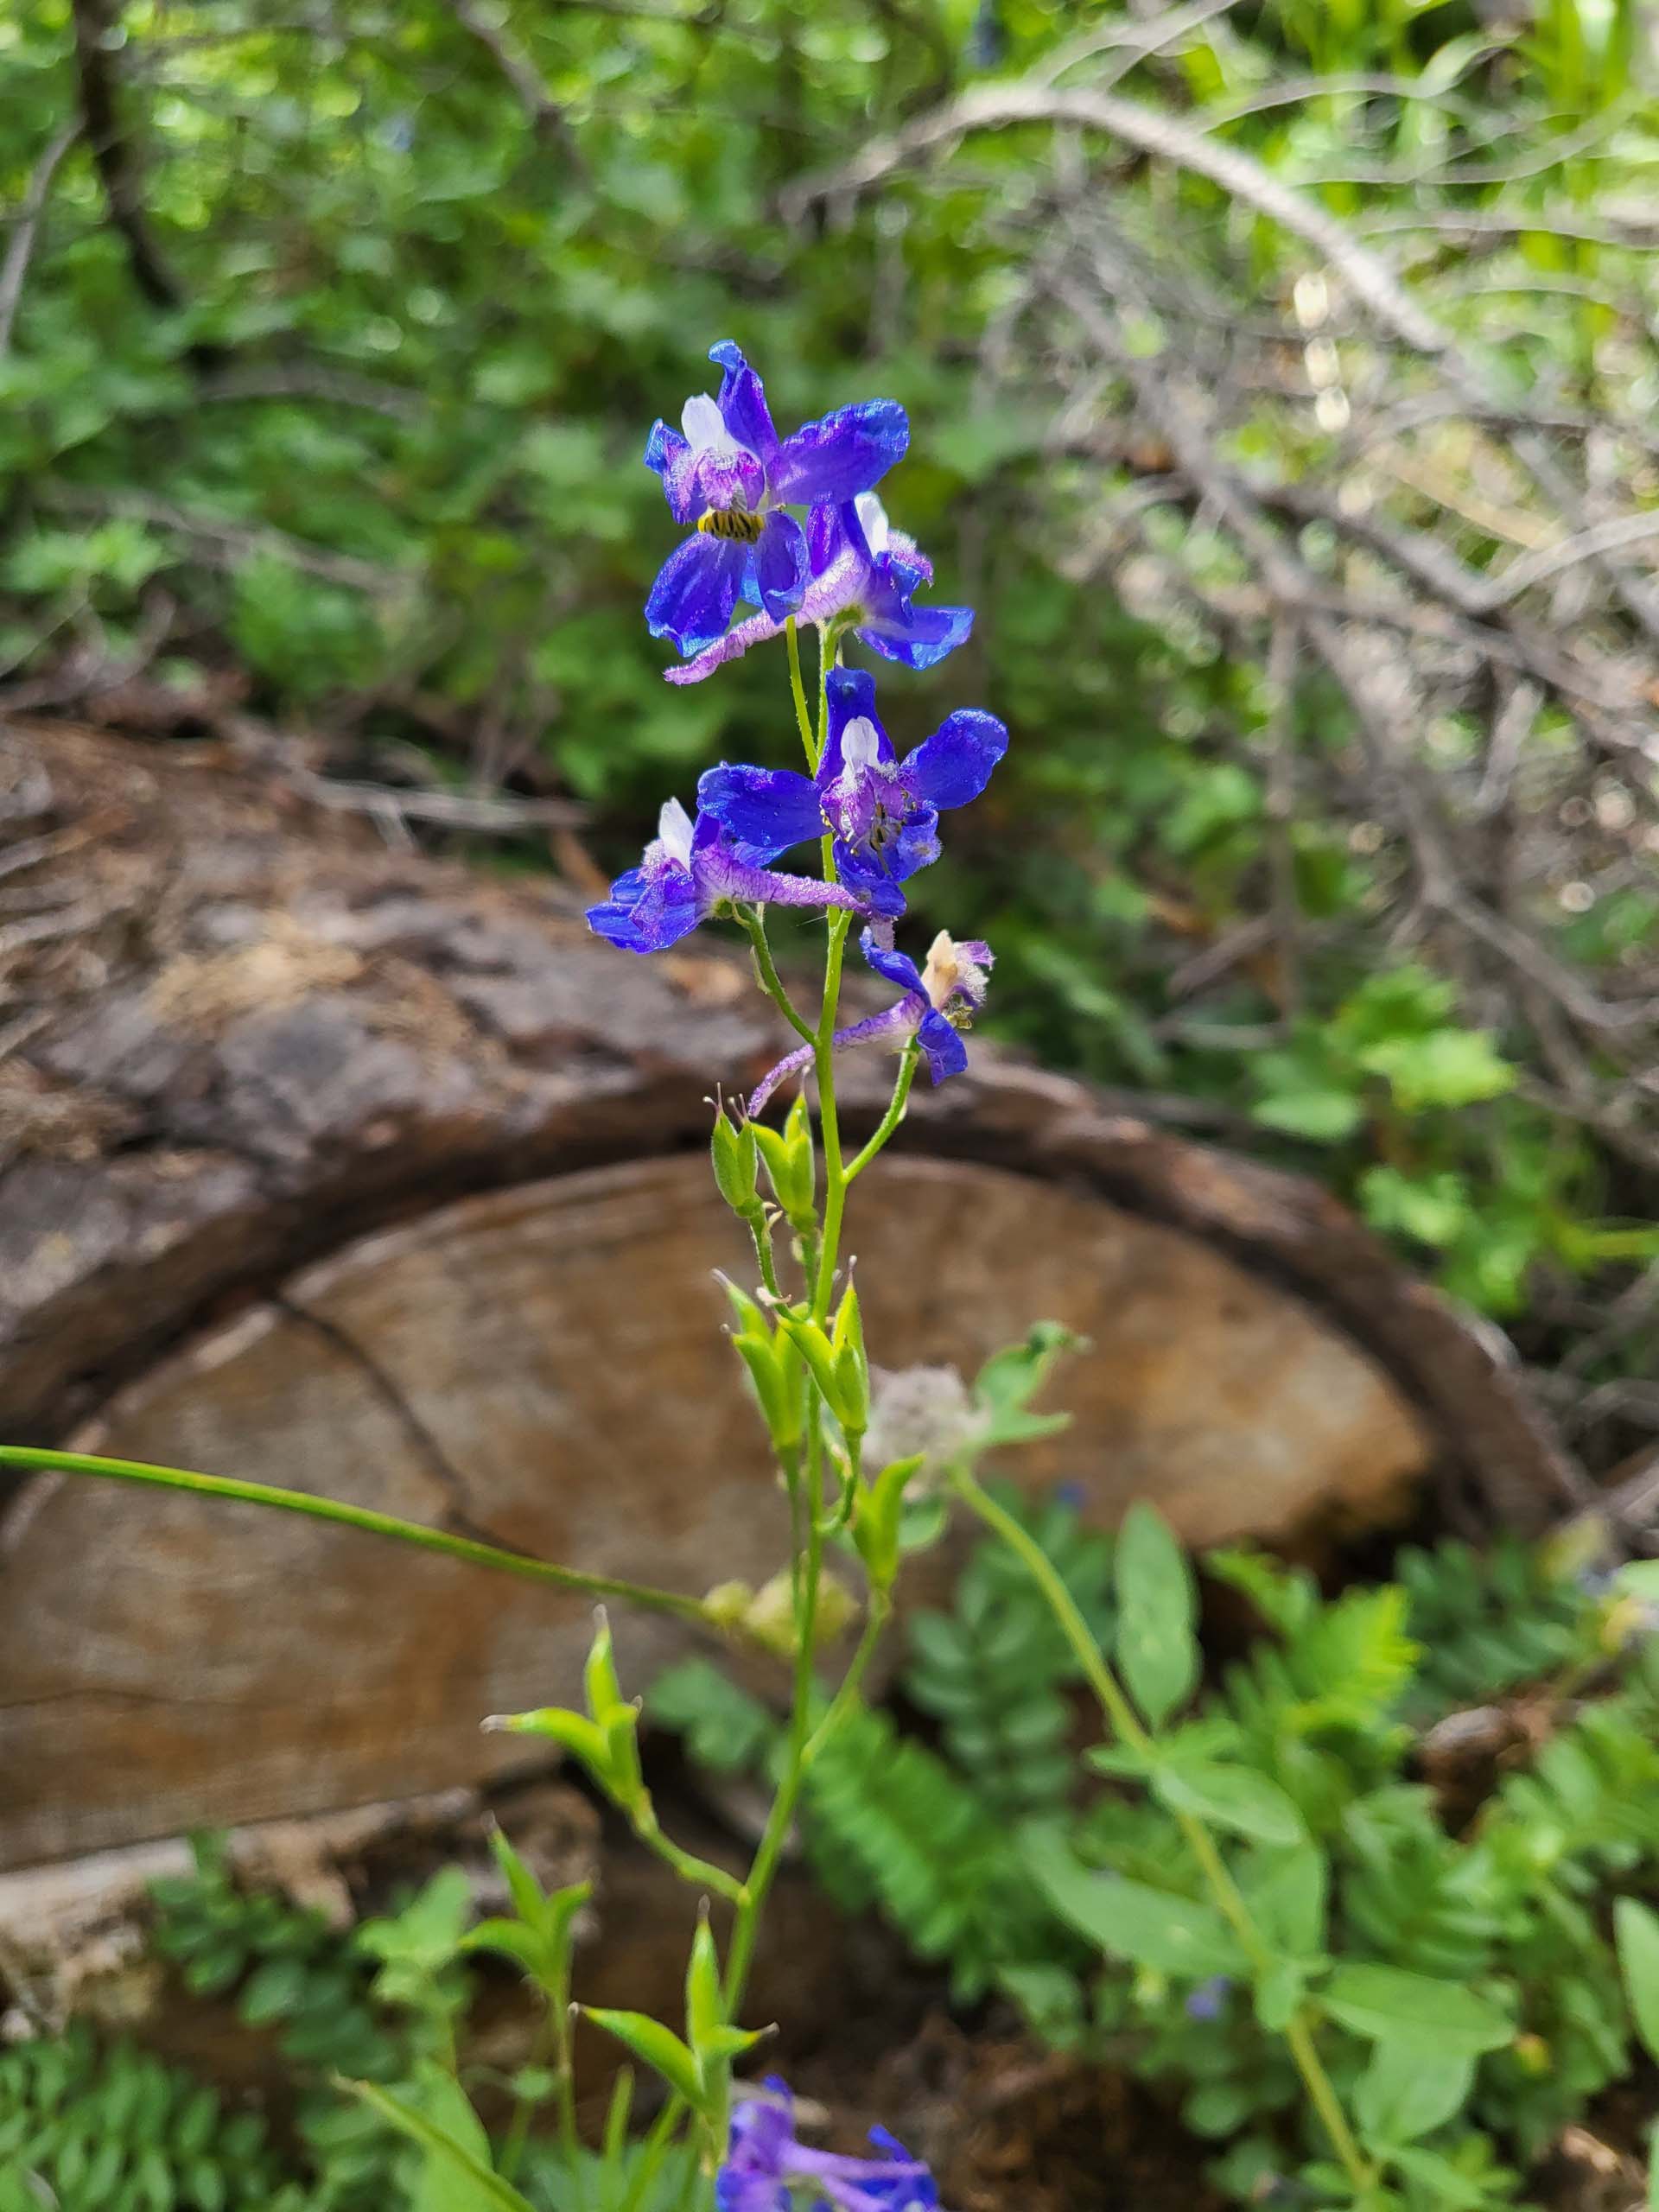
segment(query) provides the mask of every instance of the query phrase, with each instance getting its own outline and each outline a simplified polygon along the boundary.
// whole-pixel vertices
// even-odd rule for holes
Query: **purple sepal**
[[[775,512],[767,516],[754,551],[752,575],[746,581],[744,596],[759,604],[769,618],[781,621],[800,607],[810,575],[805,537],[798,521],[785,513]]]
[[[683,654],[696,654],[725,634],[742,588],[749,550],[744,544],[700,534],[686,538],[669,557],[658,575],[646,603],[645,615],[652,635],[669,637]]]
[[[724,372],[716,404],[733,439],[755,454],[768,472],[779,451],[779,442],[760,379],[734,341],[723,340],[710,347],[709,358]]]
[[[791,2202],[791,2182],[805,2182],[823,2193],[814,2212],[938,2212],[938,2190],[929,2169],[885,2129],[872,2128],[870,2140],[876,2157],[857,2158],[808,2148],[795,2137],[792,2101],[781,2081],[768,2077],[769,2101],[741,2096],[734,2109],[727,2154],[715,2177],[717,2212],[785,2212]]]
[[[905,409],[894,401],[877,399],[841,408],[797,430],[781,444],[769,472],[772,496],[781,502],[807,505],[849,502],[860,493],[869,491],[908,449],[909,428]]]
[[[769,861],[794,845],[821,836],[823,827],[818,797],[814,782],[804,775],[792,771],[771,771],[745,765],[723,763],[703,772],[697,787],[698,806],[724,823],[741,856],[759,861]]]
[[[670,802],[662,810],[659,836],[647,848],[639,868],[626,872],[613,884],[608,899],[589,909],[586,917],[593,931],[623,949],[641,954],[660,951],[683,938],[721,906],[738,902],[865,911],[855,888],[769,870],[742,856],[715,817],[703,811],[694,823],[677,802]]]

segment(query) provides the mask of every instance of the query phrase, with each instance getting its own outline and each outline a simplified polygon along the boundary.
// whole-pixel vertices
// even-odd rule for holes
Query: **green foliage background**
[[[1527,20],[1395,0],[1351,9],[1280,0],[1169,17],[1036,0],[574,0],[80,1],[48,0],[0,20],[0,191],[31,237],[0,376],[0,663],[12,705],[78,709],[132,671],[178,699],[178,727],[199,731],[232,671],[270,722],[325,734],[355,770],[571,792],[592,809],[588,846],[607,868],[635,850],[660,800],[718,756],[786,760],[791,742],[781,669],[762,655],[690,691],[667,689],[639,608],[675,534],[639,453],[649,422],[709,382],[706,345],[734,335],[762,368],[780,422],[874,391],[903,398],[915,433],[889,505],[937,559],[939,597],[977,604],[976,638],[940,671],[887,683],[883,702],[901,742],[969,696],[1004,715],[1016,737],[1007,768],[917,891],[918,924],[984,933],[998,949],[996,1024],[1055,1062],[1187,1100],[1187,1119],[1319,1170],[1476,1306],[1539,1319],[1538,1345],[1583,1341],[1586,1386],[1640,1364],[1630,1344],[1589,1338],[1574,1281],[1618,1281],[1656,1258],[1649,1150],[1552,1107],[1534,1030],[1435,938],[1397,927],[1402,859],[1343,781],[1349,709],[1311,670],[1280,713],[1267,670],[1173,588],[1151,606],[1079,554],[1106,507],[1157,461],[1103,468],[1070,440],[1065,409],[1082,377],[1060,341],[1017,321],[1050,173],[1077,162],[1143,251],[1246,267],[1262,314],[1284,317],[1308,251],[1200,178],[1038,125],[988,134],[865,197],[831,196],[785,220],[788,188],[976,87],[1062,71],[1198,124],[1342,217],[1431,226],[1403,266],[1516,401],[1642,415],[1657,395],[1643,234],[1605,216],[1649,168],[1657,137],[1641,18],[1627,0],[1550,0]],[[1593,877],[1591,909],[1535,916],[1554,960],[1622,988],[1656,957],[1651,848],[1631,842],[1560,863]],[[1270,960],[1230,965],[1193,1019],[1169,987],[1179,963],[1287,901],[1310,945],[1292,995]],[[114,80],[130,189],[154,270],[144,285],[82,131],[87,55]],[[1237,580],[1209,518],[1166,505],[1148,540],[1201,593]],[[1242,431],[1294,479],[1314,480],[1334,446],[1299,401]],[[1478,576],[1508,550],[1480,519],[1482,455],[1463,452],[1457,556]],[[1570,737],[1547,701],[1525,736],[1525,764],[1550,821]],[[1453,717],[1408,741],[1454,785],[1479,734]],[[1281,740],[1307,766],[1286,822],[1272,763]],[[1654,780],[1641,755],[1618,801],[1647,819]],[[1179,345],[1179,331],[1128,317],[1130,352]],[[1498,244],[1432,232],[1447,213],[1498,226]],[[1606,1457],[1630,1438],[1595,1415]],[[1336,573],[1316,531],[1301,551]]]

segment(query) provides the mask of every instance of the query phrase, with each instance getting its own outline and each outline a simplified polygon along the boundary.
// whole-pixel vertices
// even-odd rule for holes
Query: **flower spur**
[[[957,941],[941,931],[931,947],[925,969],[919,971],[908,955],[880,944],[873,928],[864,929],[860,946],[868,964],[887,980],[899,986],[904,995],[887,1009],[834,1033],[833,1044],[837,1050],[864,1046],[902,1052],[914,1042],[925,1056],[935,1085],[966,1070],[968,1056],[961,1032],[983,1004],[993,955],[984,941]],[[747,1102],[750,1117],[759,1116],[780,1083],[805,1071],[813,1062],[813,1049],[808,1046],[791,1052],[768,1071]]]
[[[695,823],[678,800],[670,800],[660,811],[658,838],[646,848],[640,867],[626,872],[613,883],[608,899],[588,909],[586,918],[594,932],[623,949],[643,954],[663,950],[682,938],[716,912],[741,902],[863,911],[854,892],[814,879],[775,873],[741,857],[715,817],[701,811]]]

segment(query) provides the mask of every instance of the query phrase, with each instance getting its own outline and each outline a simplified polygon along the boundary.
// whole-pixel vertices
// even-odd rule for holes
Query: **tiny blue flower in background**
[[[874,680],[865,672],[835,668],[826,677],[829,734],[817,776],[726,764],[704,772],[698,787],[699,804],[727,827],[742,856],[760,862],[830,830],[838,874],[874,913],[893,918],[905,911],[901,881],[938,858],[938,812],[968,804],[982,791],[1009,741],[1005,726],[988,713],[969,709],[956,711],[901,762],[875,713]]]
[[[1216,1974],[1199,1984],[1190,1993],[1185,2002],[1185,2009],[1190,2018],[1210,2021],[1220,2018],[1225,2008],[1225,2001],[1234,1986],[1231,1978],[1224,1974]]]
[[[715,818],[702,812],[694,823],[679,801],[671,800],[660,810],[658,837],[646,849],[640,868],[626,872],[612,885],[609,899],[588,910],[588,926],[598,935],[623,948],[640,954],[663,950],[688,934],[720,906],[740,901],[862,911],[853,892],[815,880],[772,872],[741,858]]]
[[[715,2177],[715,2201],[720,2212],[791,2212],[791,2183],[804,2182],[817,2192],[819,2202],[838,2212],[938,2212],[938,2190],[929,2170],[882,2127],[872,2128],[870,2140],[881,2157],[858,2158],[810,2149],[796,2139],[792,2099],[784,2082],[772,2075],[765,2083],[768,2096],[743,2096],[734,2108],[727,2156]]]
[[[880,499],[872,492],[835,505],[815,505],[808,524],[810,580],[796,613],[798,620],[829,631],[849,630],[875,652],[916,669],[930,668],[964,640],[972,630],[973,611],[964,607],[918,608],[912,604],[916,589],[933,578],[931,565],[908,537],[891,528]],[[683,665],[664,671],[666,680],[680,685],[703,681],[718,666],[781,634],[785,622],[763,610],[698,650]]]
[[[709,353],[723,372],[718,399],[699,393],[686,402],[677,433],[659,418],[651,433],[644,459],[659,476],[674,519],[697,529],[663,565],[645,610],[652,636],[668,636],[683,654],[695,654],[723,637],[740,599],[758,606],[778,625],[801,605],[810,577],[807,537],[787,505],[848,501],[869,490],[908,448],[908,422],[899,403],[877,399],[842,408],[779,440],[759,378],[734,343],[722,340]]]
[[[899,1052],[915,1039],[925,1057],[935,1085],[967,1068],[967,1052],[960,1031],[983,1004],[993,954],[983,941],[955,941],[944,931],[936,937],[922,971],[906,954],[882,945],[873,928],[864,930],[860,945],[869,965],[887,980],[899,986],[905,995],[889,1008],[835,1033],[833,1043],[840,1050],[868,1046]],[[790,1053],[767,1073],[747,1103],[750,1116],[758,1116],[780,1083],[807,1070],[814,1056],[810,1046]]]

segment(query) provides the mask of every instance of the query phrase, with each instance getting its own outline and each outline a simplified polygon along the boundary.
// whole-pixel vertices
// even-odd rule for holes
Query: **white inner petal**
[[[726,425],[715,400],[706,393],[693,396],[686,401],[682,416],[682,430],[695,452],[709,453],[722,460],[730,460],[748,450],[734,438]]]
[[[844,766],[874,766],[879,764],[880,738],[874,722],[868,717],[860,716],[847,724],[842,735],[842,754]]]
[[[658,837],[670,856],[689,868],[690,861],[693,838],[693,824],[683,804],[676,798],[665,803],[660,810],[658,824]]]
[[[941,931],[931,945],[923,973],[923,985],[935,1009],[942,1010],[961,979],[963,964],[959,960],[956,944],[948,932]]]
[[[854,503],[859,522],[872,556],[879,556],[888,550],[890,531],[888,518],[880,499],[873,491],[857,494]]]

